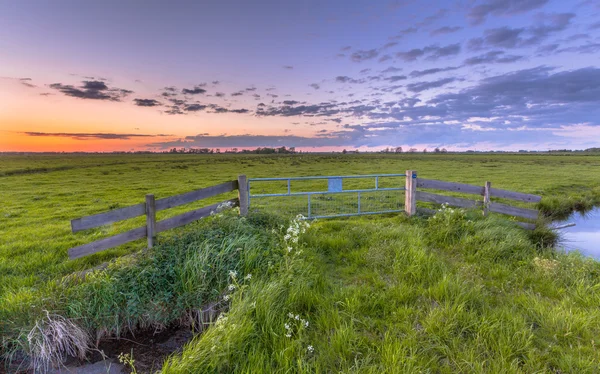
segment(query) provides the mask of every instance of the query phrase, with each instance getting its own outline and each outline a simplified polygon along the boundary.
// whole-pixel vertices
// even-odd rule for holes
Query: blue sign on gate
[[[343,190],[343,179],[338,177],[339,178],[329,178],[328,181],[328,192],[342,192]]]

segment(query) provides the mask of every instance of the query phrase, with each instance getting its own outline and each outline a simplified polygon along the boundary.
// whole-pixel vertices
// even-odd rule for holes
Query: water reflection
[[[580,213],[575,213],[568,219],[560,223],[575,222],[576,226],[558,230],[562,237],[559,246],[568,251],[577,250],[583,254],[600,260],[600,208],[596,208],[582,216]]]

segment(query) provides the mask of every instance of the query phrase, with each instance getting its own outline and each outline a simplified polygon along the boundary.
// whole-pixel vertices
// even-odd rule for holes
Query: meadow
[[[308,372],[333,371],[379,372],[386,367],[437,371],[487,371],[498,368],[515,372],[586,369],[599,365],[593,336],[600,332],[599,315],[593,308],[599,296],[597,288],[599,270],[596,262],[542,248],[533,237],[499,217],[467,217],[468,213],[452,213],[434,225],[431,220],[394,216],[322,221],[299,239],[298,256],[286,254],[280,229],[287,219],[258,216],[241,223],[207,222],[161,234],[157,249],[134,261],[123,261],[78,285],[58,281],[65,276],[143,248],[142,241],[73,261],[67,259],[67,249],[141,225],[144,217],[75,234],[70,233],[70,219],[142,202],[146,193],[154,193],[157,199],[234,179],[240,174],[256,177],[401,173],[410,168],[425,178],[481,185],[490,180],[494,187],[542,195],[541,211],[562,217],[574,209],[584,210],[600,203],[600,154],[450,154],[280,155],[0,155],[0,333],[5,357],[27,347],[24,334],[48,311],[80,322],[85,331],[96,331],[96,336],[115,335],[132,326],[166,326],[206,302],[219,299],[229,280],[227,270],[258,274],[241,292],[233,294],[227,320],[244,331],[218,332],[232,327],[221,321],[222,328],[211,328],[187,347],[182,356],[169,359],[164,372],[240,371],[247,372],[291,371]],[[305,331],[298,325],[291,341],[281,329],[289,313],[301,313],[314,326]],[[159,220],[197,206],[192,204],[160,213]],[[174,273],[156,272],[168,262]],[[240,362],[240,351],[257,360]],[[132,274],[145,269],[142,284]],[[114,294],[123,289],[131,290],[126,297]],[[215,356],[213,347],[228,347]],[[220,232],[209,237],[196,231]],[[238,248],[253,247],[239,256]],[[215,263],[208,271],[200,265]],[[285,280],[296,279],[288,288]],[[214,202],[230,197],[220,195]]]

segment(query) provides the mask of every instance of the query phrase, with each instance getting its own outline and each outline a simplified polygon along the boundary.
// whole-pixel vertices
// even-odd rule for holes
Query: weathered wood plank
[[[450,182],[435,180],[424,179],[418,178],[417,185],[418,188],[425,188],[443,190],[457,192],[473,194],[479,195],[483,195],[484,191],[484,187],[466,184]]]
[[[238,198],[240,209],[240,215],[245,217],[248,213],[249,207],[249,200],[248,193],[249,195],[247,179],[246,175],[238,175]]]
[[[476,207],[481,205],[481,201],[477,201],[460,198],[440,195],[430,193],[421,191],[416,191],[416,197],[418,201],[421,201],[442,204],[446,203],[450,205],[455,206],[466,208],[471,208]]]
[[[405,211],[408,216],[416,215],[416,201],[417,203],[416,194],[416,189],[417,185],[416,172],[412,170],[408,170],[404,173],[406,174],[405,191]]]
[[[106,212],[80,218],[71,221],[72,232],[76,232],[104,225],[111,223],[136,217],[146,214],[145,202],[139,204],[130,206],[123,208],[113,210]]]
[[[513,191],[491,188],[490,192],[493,197],[503,198],[508,199],[519,201],[536,203],[540,201],[542,197],[537,195],[522,193]]]
[[[107,238],[72,248],[68,250],[69,259],[76,259],[82,257],[127,243],[136,240],[146,237],[146,227],[144,226]]]
[[[491,201],[490,197],[491,183],[492,182],[486,181],[484,186],[484,190],[483,209],[483,214],[484,216],[488,215],[489,205]]]
[[[534,230],[536,227],[536,225],[532,223],[522,222],[514,222],[518,225],[526,229],[530,230]]]
[[[534,220],[538,218],[538,211],[536,210],[521,208],[499,203],[492,202],[489,206],[489,210],[493,212],[505,214]]]
[[[230,181],[221,184],[200,189],[186,193],[172,196],[156,200],[156,210],[158,211],[167,209],[190,203],[232,191],[238,188],[238,181]]]
[[[238,205],[238,199],[232,199],[228,200],[191,211],[157,222],[156,225],[156,233],[160,232],[185,225],[197,220],[210,216],[210,214],[216,210],[218,206],[224,203],[232,202],[234,207]]]
[[[153,247],[153,245],[156,234],[155,225],[156,227],[156,209],[155,196],[152,194],[146,194],[146,216],[147,238],[147,246],[149,249]]]

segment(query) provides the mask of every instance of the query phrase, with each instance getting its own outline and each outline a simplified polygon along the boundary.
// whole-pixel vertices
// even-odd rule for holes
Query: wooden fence
[[[491,201],[492,197],[498,198],[532,203],[536,203],[541,200],[541,196],[493,188],[491,186],[491,182],[486,182],[484,186],[478,186],[466,184],[418,178],[416,171],[406,170],[406,183],[405,210],[408,215],[414,215],[417,210],[417,201],[448,205],[466,208],[473,208],[482,207],[484,215],[493,212],[524,218],[530,220],[536,220],[539,214],[537,210],[522,208]],[[440,190],[471,194],[482,196],[484,198],[478,201],[468,199],[441,195],[423,191],[418,191],[417,188]],[[527,229],[534,229],[536,224],[525,222],[518,222],[516,223]]]
[[[146,195],[146,202],[90,216],[75,219],[71,221],[72,233],[140,216],[146,215],[146,225],[120,234],[69,249],[68,253],[70,259],[79,258],[123,244],[146,237],[148,248],[152,248],[157,233],[185,225],[208,216],[218,208],[220,204],[230,203],[234,206],[240,206],[240,215],[246,215],[248,211],[248,204],[247,181],[245,175],[240,175],[236,180],[161,199],[156,200],[153,194]],[[238,198],[224,201],[177,215],[157,222],[156,217],[156,212],[216,196],[221,194],[230,192],[238,189]]]
[[[71,224],[73,233],[144,215],[146,216],[146,225],[106,238],[72,248],[68,252],[70,259],[76,259],[146,237],[148,248],[152,248],[157,233],[185,225],[208,216],[222,204],[227,203],[240,207],[240,215],[247,215],[249,207],[247,177],[241,174],[236,180],[182,194],[156,200],[153,194],[146,195],[146,202],[72,220]],[[405,211],[409,216],[416,214],[418,201],[469,208],[483,207],[483,213],[494,212],[535,220],[538,216],[538,211],[490,201],[492,197],[535,203],[541,200],[540,196],[493,188],[490,182],[486,182],[484,186],[479,186],[450,182],[417,178],[416,171],[408,170],[406,174],[405,195]],[[238,198],[224,201],[177,215],[157,222],[156,212],[216,196],[238,189]],[[447,196],[417,190],[417,188],[449,191],[483,196],[482,200],[476,201],[463,198]],[[516,222],[527,229],[535,228],[534,224],[526,222]]]

